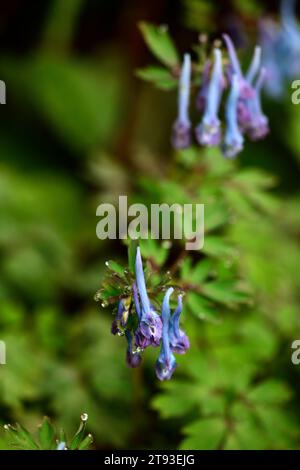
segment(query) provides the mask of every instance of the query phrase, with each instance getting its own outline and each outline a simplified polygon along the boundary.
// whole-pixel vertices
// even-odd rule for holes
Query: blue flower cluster
[[[137,326],[133,332],[131,325],[135,323],[130,321],[131,309],[131,300],[123,299],[119,301],[117,312],[111,330],[113,334],[125,334],[127,341],[127,348],[126,359],[129,366],[134,368],[139,366],[142,359],[141,355],[144,349],[150,346],[156,347],[160,346],[160,353],[155,365],[155,369],[158,379],[162,380],[166,380],[170,379],[177,365],[174,353],[180,354],[184,354],[190,346],[188,337],[184,331],[180,328],[180,318],[182,311],[182,296],[178,295],[178,306],[171,315],[170,302],[170,298],[174,290],[172,287],[167,290],[164,297],[161,310],[161,315],[156,312],[148,297],[141,256],[140,249],[138,246],[136,254],[135,272],[136,278],[132,288],[132,295],[137,317]]]
[[[276,23],[273,19],[268,18],[261,21],[260,26],[260,40],[264,53],[263,62],[267,71],[266,92],[272,97],[276,99],[280,99],[284,93],[285,89],[285,81],[294,79],[300,75],[300,30],[295,13],[295,9],[296,4],[295,0],[282,0],[281,4],[280,19],[280,24]]]
[[[229,64],[224,67],[221,49],[216,47],[213,51],[214,60],[206,62],[202,75],[201,84],[196,100],[196,108],[202,115],[201,121],[195,130],[195,137],[198,144],[206,147],[220,146],[225,157],[234,158],[242,151],[246,134],[252,141],[264,138],[269,132],[268,120],[262,111],[261,102],[261,92],[266,76],[266,71],[261,65],[261,48],[257,46],[254,52],[252,61],[246,74],[243,74],[235,48],[229,36],[224,33],[223,38],[228,52]],[[185,54],[179,80],[178,115],[173,127],[172,138],[172,144],[177,149],[183,149],[189,147],[192,141],[192,126],[189,114],[189,107],[191,84],[191,73],[192,67],[190,54]],[[228,90],[225,106],[225,131],[220,118],[222,97],[227,87]]]

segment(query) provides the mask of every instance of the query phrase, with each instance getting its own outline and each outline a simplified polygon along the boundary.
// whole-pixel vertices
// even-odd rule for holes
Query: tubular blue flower
[[[281,5],[281,21],[282,27],[280,45],[281,46],[278,51],[284,61],[282,65],[285,67],[285,73],[288,78],[295,78],[300,72],[299,56],[300,52],[300,28],[299,28],[296,16],[296,4],[295,0],[282,0]]]
[[[125,333],[127,341],[128,344],[126,354],[126,361],[129,367],[134,368],[138,367],[140,365],[142,358],[139,352],[134,350],[133,347],[133,338],[131,332],[127,329]]]
[[[286,65],[282,66],[282,62],[286,62],[286,54],[282,55],[281,51],[282,47],[282,32],[280,32],[278,27],[275,22],[269,19],[263,19],[259,25],[259,31],[260,41],[263,52],[263,65],[267,71],[266,91],[268,95],[275,99],[278,99],[282,97],[284,90],[285,71]]]
[[[268,75],[268,79],[266,83],[266,90],[269,95],[276,99],[281,98],[285,91],[284,81],[296,78],[300,72],[300,63],[299,59],[300,51],[300,30],[296,16],[296,4],[295,0],[281,0],[280,17],[281,21],[280,25],[269,19],[261,21],[260,26],[260,40],[263,50],[263,64],[267,71]]]
[[[255,141],[264,138],[269,132],[269,124],[268,119],[265,115],[262,110],[261,103],[261,90],[266,77],[266,70],[262,69],[255,85],[255,97],[249,102],[249,106],[251,117],[251,121],[247,132],[250,138]]]
[[[162,310],[162,319],[163,323],[162,338],[162,344],[160,353],[155,365],[155,371],[158,379],[162,381],[171,379],[173,373],[177,366],[175,357],[171,350],[170,345],[169,331],[170,323],[170,309],[169,300],[174,288],[169,288],[166,293],[163,301]]]
[[[218,117],[218,113],[220,105],[223,88],[222,58],[221,49],[215,48],[214,51],[214,63],[212,73],[207,92],[207,96],[204,115],[202,120],[195,130],[196,138],[199,144],[205,146],[215,146],[219,144],[221,140],[221,123]]]
[[[141,318],[141,310],[138,295],[136,282],[135,281],[132,289],[133,291],[133,296],[135,307],[136,312],[139,319]]]
[[[111,333],[115,335],[118,334],[122,334],[125,327],[127,323],[129,312],[129,306],[126,301],[126,299],[121,299],[119,302],[116,315],[111,328]]]
[[[230,61],[229,76],[230,81],[235,74],[238,78],[240,99],[247,99],[251,98],[254,94],[253,88],[252,88],[250,83],[246,80],[242,73],[241,67],[239,62],[235,48],[233,43],[231,39],[227,34],[223,34],[223,38],[226,44],[227,49],[229,56]]]
[[[140,310],[139,319],[139,324],[135,334],[137,346],[143,349],[150,345],[155,346],[159,346],[162,333],[162,320],[151,305],[148,297],[144,275],[140,249],[138,246],[136,256],[136,262],[135,266],[136,270],[136,282],[140,303],[138,309]]]
[[[255,78],[260,69],[261,63],[262,50],[260,46],[256,46],[254,50],[254,52],[253,57],[248,70],[246,74],[246,80],[252,87]]]
[[[226,129],[224,141],[222,148],[224,156],[228,158],[234,158],[237,154],[241,152],[243,148],[243,144],[244,140],[239,128],[238,123],[237,110],[239,94],[239,77],[233,74],[231,88],[227,101],[226,106]]]
[[[191,58],[189,54],[185,54],[184,58],[181,72],[179,85],[178,104],[178,117],[173,126],[172,139],[172,143],[175,149],[180,149],[187,148],[191,143],[191,123],[189,117],[189,104],[190,92],[191,70]]]
[[[201,113],[203,113],[205,109],[207,100],[207,96],[209,85],[210,77],[211,61],[207,60],[205,63],[202,75],[201,84],[199,91],[196,98],[196,109]]]
[[[243,132],[249,132],[250,136],[260,135],[258,128],[262,131],[264,126],[265,131],[261,133],[261,137],[265,136],[267,127],[262,122],[262,117],[267,118],[260,112],[259,114],[260,100],[260,87],[253,86],[254,79],[259,71],[261,63],[261,46],[256,46],[251,63],[245,77],[243,76],[234,46],[229,36],[224,35],[230,58],[231,64],[231,68],[237,78],[238,84],[237,122]],[[234,151],[232,157],[242,149],[242,141],[240,131],[236,132],[236,127],[234,125],[236,137],[239,133],[240,135],[236,142],[236,152]],[[225,140],[230,141],[230,133],[232,138],[232,132],[228,132]],[[228,114],[233,118],[232,114],[228,110]],[[235,119],[231,119],[232,123]],[[225,154],[227,154],[227,150],[225,150]],[[225,143],[225,148],[227,147]]]
[[[66,443],[62,441],[58,443],[56,450],[66,450]]]
[[[169,331],[170,346],[172,351],[178,354],[185,354],[186,350],[190,348],[190,344],[189,339],[185,332],[180,329],[180,318],[182,311],[182,297],[180,294],[178,297],[178,305],[170,320]]]

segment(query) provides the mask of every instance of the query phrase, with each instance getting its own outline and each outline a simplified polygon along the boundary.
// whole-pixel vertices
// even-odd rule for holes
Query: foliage
[[[9,99],[0,116],[0,340],[6,341],[7,365],[0,365],[0,423],[23,423],[0,433],[0,448],[55,448],[62,427],[71,437],[81,412],[87,412],[95,448],[200,449],[299,449],[299,368],[291,363],[291,345],[299,330],[299,170],[300,152],[297,109],[289,103],[266,103],[271,125],[271,137],[264,142],[248,146],[236,162],[224,161],[219,151],[195,148],[173,152],[168,142],[175,114],[179,59],[192,37],[205,30],[213,37],[224,29],[226,12],[248,27],[251,41],[262,7],[258,1],[224,2],[180,2],[168,29],[143,21],[139,27],[157,63],[150,66],[146,49],[136,48],[130,32],[136,30],[136,22],[151,16],[144,2],[137,19],[130,16],[129,1],[123,8],[119,2],[69,2],[56,2],[35,21],[31,15],[25,50],[19,51],[11,36],[19,38],[19,23],[12,21],[12,33],[3,33],[0,75],[7,85]],[[169,282],[184,293],[183,327],[191,339],[191,350],[181,357],[173,380],[160,385],[154,377],[153,367],[158,351],[147,351],[141,369],[130,371],[125,365],[125,340],[109,334],[116,299],[130,283],[134,250],[118,241],[98,241],[95,234],[97,204],[116,201],[120,194],[128,194],[129,203],[205,203],[205,242],[203,250],[186,253],[183,241],[140,240],[150,292]],[[166,1],[154,17],[164,23]],[[94,17],[109,25],[109,30],[98,25],[93,31]],[[45,419],[38,432],[31,434],[46,413],[52,420]],[[85,435],[75,447],[89,445],[90,438]],[[101,302],[95,304],[92,297],[99,288]],[[201,57],[203,44],[192,50]],[[184,31],[182,20],[192,33]],[[65,440],[69,449],[73,438]]]
[[[7,436],[6,438],[10,447],[20,450],[87,450],[93,441],[91,434],[85,435],[86,422],[88,418],[86,414],[82,414],[80,422],[80,426],[68,445],[68,440],[63,429],[57,434],[54,427],[48,418],[44,416],[44,419],[38,430],[38,439],[34,436],[26,429],[18,423],[14,426],[8,424],[4,426]],[[62,449],[58,449],[61,445]]]

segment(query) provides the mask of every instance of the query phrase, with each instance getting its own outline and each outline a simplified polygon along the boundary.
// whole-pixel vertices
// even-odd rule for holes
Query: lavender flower
[[[254,98],[250,101],[249,106],[251,117],[251,121],[247,132],[250,138],[255,141],[264,138],[269,132],[269,127],[268,118],[264,114],[262,110],[261,103],[261,90],[266,77],[266,70],[262,69],[255,85],[255,94]]]
[[[220,105],[223,87],[222,60],[222,54],[220,49],[214,48],[214,54],[215,58],[210,82],[208,87],[206,104],[203,118],[201,122],[195,130],[197,140],[200,145],[215,146],[219,144],[221,140],[221,123],[218,117],[218,113]]]
[[[188,113],[190,92],[191,68],[191,58],[189,54],[185,54],[184,57],[183,64],[180,77],[179,89],[178,106],[178,116],[176,121],[173,127],[172,142],[174,148],[179,149],[187,148],[191,142],[191,124]]]
[[[169,331],[170,346],[172,351],[178,354],[184,354],[190,346],[189,339],[185,332],[180,329],[180,316],[182,312],[182,297],[180,294],[178,297],[178,305],[170,320]]]
[[[262,46],[263,54],[263,65],[267,71],[266,91],[272,98],[277,99],[281,98],[284,90],[284,83],[286,71],[285,72],[286,64],[282,67],[282,61],[286,62],[286,53],[283,57],[281,52],[282,46],[282,34],[275,22],[269,19],[265,19],[260,22],[259,32],[260,30],[260,42]]]
[[[223,146],[223,151],[224,155],[228,158],[234,158],[238,153],[242,151],[243,145],[244,140],[242,135],[238,126],[238,122],[237,109],[240,89],[239,82],[239,77],[235,74],[232,78],[231,90],[226,104],[226,122],[227,126]]]
[[[254,50],[254,53],[248,70],[246,74],[246,80],[249,85],[252,86],[255,78],[260,69],[261,63],[262,50],[260,46],[256,46]]]
[[[209,87],[210,77],[211,61],[207,60],[205,63],[202,75],[201,84],[199,91],[196,98],[196,109],[201,113],[205,112],[204,111],[206,106],[208,89]]]
[[[127,341],[128,344],[126,354],[126,361],[129,367],[134,368],[138,367],[140,365],[142,358],[139,352],[138,351],[133,349],[133,337],[130,331],[128,330],[127,329],[125,333]]]
[[[127,322],[129,313],[129,307],[126,302],[126,299],[121,299],[119,302],[117,312],[111,328],[111,333],[115,335],[118,334],[122,334]]]
[[[254,91],[251,85],[243,75],[242,72],[235,48],[231,39],[227,34],[223,34],[224,41],[225,41],[229,56],[230,62],[230,66],[228,71],[229,79],[231,80],[233,75],[237,75],[238,79],[240,94],[240,99],[248,99],[253,97]]]
[[[155,346],[159,346],[162,333],[162,322],[160,316],[155,311],[151,305],[148,297],[144,275],[140,249],[138,246],[136,257],[136,282],[139,299],[139,301],[137,295],[135,301],[137,307],[138,304],[139,315],[139,325],[135,334],[137,346],[143,349],[150,345]]]
[[[170,345],[169,329],[170,325],[170,309],[169,300],[174,288],[169,288],[166,293],[163,301],[162,310],[162,320],[163,324],[162,335],[162,344],[160,354],[156,362],[155,367],[156,374],[159,380],[163,381],[171,378],[173,373],[177,366],[175,357],[171,350]]]
[[[263,50],[263,60],[264,66],[268,72],[268,79],[266,83],[266,91],[274,98],[281,98],[285,90],[284,81],[296,78],[300,72],[300,64],[299,60],[300,50],[300,30],[295,13],[295,0],[281,0],[280,16],[281,20],[280,26],[270,19],[262,21],[260,25],[260,39]]]

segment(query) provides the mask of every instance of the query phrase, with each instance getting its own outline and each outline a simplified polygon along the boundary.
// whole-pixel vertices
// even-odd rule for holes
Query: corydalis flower
[[[181,71],[179,86],[178,101],[178,116],[176,121],[173,127],[172,142],[173,146],[177,149],[181,149],[186,148],[190,145],[191,141],[191,124],[188,111],[189,105],[190,90],[191,70],[191,59],[189,54],[185,54]]]
[[[184,354],[190,346],[189,339],[185,332],[180,329],[180,318],[182,311],[182,298],[181,294],[178,298],[178,305],[175,311],[171,317],[169,325],[169,334],[170,346],[172,351],[178,354]]]
[[[155,367],[156,374],[159,380],[163,381],[171,378],[173,373],[177,366],[175,357],[171,350],[170,345],[169,329],[170,325],[170,309],[169,300],[174,288],[169,288],[165,295],[162,306],[162,320],[163,324],[162,333],[162,344],[160,354],[156,362]]]
[[[207,96],[204,115],[202,121],[195,130],[196,138],[199,144],[205,146],[215,146],[219,144],[221,140],[221,123],[218,117],[218,113],[222,95],[223,85],[222,62],[222,54],[220,49],[216,48],[214,50],[214,63],[211,77],[207,91]]]
[[[250,138],[255,141],[264,138],[269,132],[269,126],[268,119],[265,115],[262,110],[261,103],[261,90],[266,77],[266,73],[265,69],[262,69],[255,85],[255,95],[253,99],[249,103],[249,108],[251,119],[248,127],[246,130]]]
[[[280,17],[281,21],[280,26],[270,19],[265,19],[260,22],[260,39],[263,50],[263,62],[268,74],[268,79],[266,82],[266,90],[270,96],[277,99],[281,98],[285,90],[284,81],[296,78],[300,72],[300,64],[299,60],[300,50],[300,31],[295,12],[296,8],[296,4],[295,0],[281,0]]]
[[[129,310],[129,306],[126,301],[126,299],[121,299],[119,302],[116,315],[114,320],[112,324],[111,330],[112,334],[116,335],[117,334],[122,334],[128,320]]]
[[[209,86],[210,79],[211,61],[207,60],[205,63],[202,75],[201,84],[199,91],[196,98],[196,108],[199,112],[203,113],[204,112],[207,100],[207,94]]]
[[[299,74],[300,70],[299,60],[300,48],[300,30],[295,13],[296,9],[296,4],[295,0],[282,0],[281,5],[281,20],[282,28],[278,52],[280,52],[284,63],[280,65],[285,65],[286,67],[285,71],[287,78],[293,78]]]
[[[238,124],[243,132],[247,132],[249,136],[252,140],[257,140],[265,137],[269,131],[268,120],[262,111],[261,104],[261,90],[265,77],[265,71],[262,69],[255,85],[253,85],[255,78],[260,70],[261,62],[261,46],[256,46],[251,63],[245,77],[243,76],[234,46],[228,35],[223,36],[227,46],[230,58],[231,68],[237,78],[238,86],[237,118]],[[231,125],[228,125],[228,131],[225,138],[225,155],[234,157],[242,148],[243,144],[241,134],[236,125]],[[235,120],[235,113],[233,113],[233,105],[229,105],[234,101],[233,95],[236,95],[232,88],[231,99],[228,100],[228,104],[226,112],[227,121],[233,123]],[[237,144],[227,146],[226,142],[235,141]],[[235,139],[233,136],[235,133]]]
[[[128,344],[126,354],[126,361],[129,367],[134,368],[138,367],[140,364],[142,359],[140,353],[136,350],[133,349],[133,338],[131,332],[127,329],[125,333],[127,341]]]
[[[228,72],[229,80],[231,81],[233,75],[236,75],[238,77],[238,81],[240,93],[240,98],[245,99],[249,99],[254,95],[254,91],[251,85],[243,75],[234,45],[231,39],[227,34],[223,34],[223,38],[225,42],[227,49],[230,61],[230,66]]]
[[[137,312],[139,319],[139,324],[135,334],[136,342],[137,346],[143,349],[150,345],[155,346],[159,346],[162,333],[162,322],[160,316],[155,311],[151,305],[148,297],[144,275],[140,247],[137,248],[135,270],[136,268],[136,282],[137,292],[134,291],[134,298]]]
[[[223,146],[223,152],[226,157],[230,158],[234,158],[243,148],[243,144],[244,140],[239,128],[238,123],[237,108],[238,104],[239,92],[239,77],[235,74],[232,78],[231,90],[226,104],[226,129],[224,141]]]

